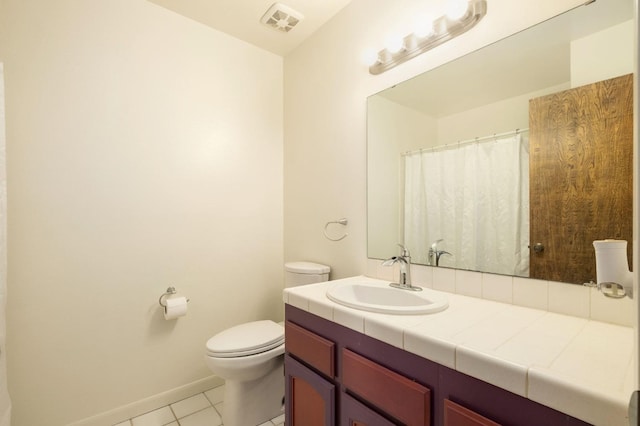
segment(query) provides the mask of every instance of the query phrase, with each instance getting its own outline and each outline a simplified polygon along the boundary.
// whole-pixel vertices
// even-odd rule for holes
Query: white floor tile
[[[284,424],[285,420],[285,414],[281,414],[281,415],[275,418],[271,419],[271,422],[277,425],[282,424]]]
[[[132,421],[133,426],[163,426],[173,422],[176,420],[170,408],[167,406],[137,417],[133,418]]]
[[[201,393],[196,395],[178,402],[174,403],[170,405],[173,412],[178,419],[182,418],[212,406],[209,401],[204,394]]]
[[[112,426],[223,426],[222,421],[222,415],[224,408],[224,403],[223,399],[224,391],[224,386],[220,386],[194,396],[177,402],[129,420],[124,421]],[[259,426],[284,426],[285,415],[283,414]]]
[[[224,393],[224,385],[214,388],[209,390],[205,392],[205,395],[211,403],[213,405],[215,405],[223,401]]]
[[[219,403],[214,405],[215,408],[218,413],[222,416],[224,411],[224,403],[222,402]]]
[[[211,407],[188,416],[180,419],[180,426],[219,426],[222,424],[222,420],[220,416],[213,407]]]

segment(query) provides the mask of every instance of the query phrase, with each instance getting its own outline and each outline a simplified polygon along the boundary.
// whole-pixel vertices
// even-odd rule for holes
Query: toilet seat
[[[210,338],[206,344],[207,355],[212,357],[227,358],[248,356],[268,351],[284,344],[284,329],[281,325],[269,320],[262,320],[242,324],[232,327],[221,332]]]

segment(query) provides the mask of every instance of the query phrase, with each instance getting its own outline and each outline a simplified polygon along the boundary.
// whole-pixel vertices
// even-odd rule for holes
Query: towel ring
[[[349,234],[345,232],[341,237],[337,238],[333,238],[328,235],[327,230],[330,224],[339,224],[345,226],[348,224],[348,220],[345,218],[343,218],[335,221],[330,221],[325,224],[324,231],[324,235],[328,240],[333,241],[339,241],[343,239]]]

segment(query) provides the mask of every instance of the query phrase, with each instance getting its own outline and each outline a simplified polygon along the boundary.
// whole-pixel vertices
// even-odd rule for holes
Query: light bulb
[[[378,54],[374,49],[370,48],[368,48],[363,52],[362,56],[362,60],[364,64],[368,66],[372,66],[376,64],[379,60]]]
[[[385,47],[388,52],[392,54],[398,53],[399,52],[403,49],[404,45],[404,43],[402,37],[395,35],[388,37],[385,43]]]
[[[469,4],[468,0],[449,0],[446,14],[449,19],[454,20],[458,20],[464,16],[467,12],[469,8]]]
[[[419,38],[423,38],[433,34],[434,30],[433,21],[427,18],[419,21],[414,24],[414,30],[413,34]]]
[[[392,53],[391,53],[386,49],[384,49],[379,53],[378,58],[378,62],[382,63],[380,64],[385,64],[389,62],[392,58]]]

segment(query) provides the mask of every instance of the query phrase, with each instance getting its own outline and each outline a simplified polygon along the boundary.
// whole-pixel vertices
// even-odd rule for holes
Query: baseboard
[[[224,384],[224,380],[216,376],[211,376],[170,390],[102,413],[94,416],[77,421],[67,426],[110,426],[167,405]]]

